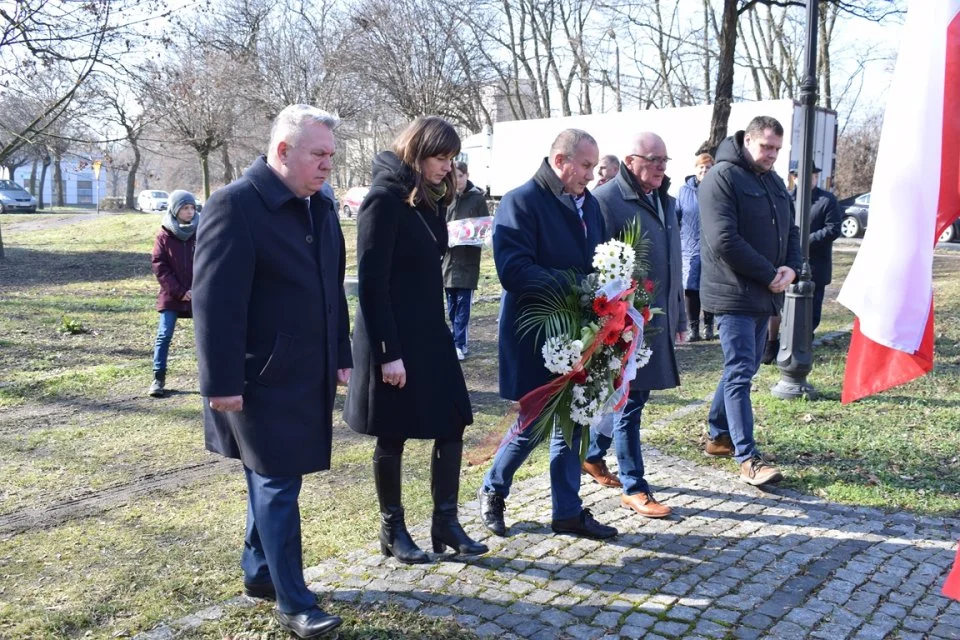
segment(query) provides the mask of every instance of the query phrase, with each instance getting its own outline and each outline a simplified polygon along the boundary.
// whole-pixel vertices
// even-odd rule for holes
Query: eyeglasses
[[[643,159],[653,164],[660,165],[665,165],[672,159],[668,156],[644,155],[636,154],[632,154],[633,157],[638,157]]]

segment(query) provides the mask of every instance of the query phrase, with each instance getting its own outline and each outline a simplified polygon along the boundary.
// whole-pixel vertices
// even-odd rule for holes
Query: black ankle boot
[[[413,564],[429,562],[429,558],[413,541],[405,526],[403,509],[401,500],[402,460],[401,456],[383,456],[374,458],[374,475],[381,516],[381,528],[379,536],[382,553],[388,557],[392,556],[402,563]]]
[[[458,505],[459,485],[463,443],[445,441],[434,444],[431,467],[431,488],[434,501],[434,512],[432,521],[431,534],[434,552],[442,553],[448,546],[461,555],[478,555],[488,552],[488,547],[471,539],[464,530],[458,520]]]
[[[708,341],[714,340],[715,336],[714,331],[714,321],[712,315],[709,319],[705,317],[704,320],[704,339]]]

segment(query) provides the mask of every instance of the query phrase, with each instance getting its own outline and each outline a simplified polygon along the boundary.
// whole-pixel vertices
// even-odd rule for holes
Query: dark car
[[[841,233],[844,238],[853,238],[862,235],[866,228],[869,210],[870,196],[869,192],[855,198],[852,204],[846,207],[841,225]]]
[[[869,192],[856,197],[850,205],[846,207],[841,225],[841,234],[847,238],[853,238],[863,234],[867,226],[870,201],[870,194]],[[938,242],[960,242],[960,218],[951,224],[938,238]]]

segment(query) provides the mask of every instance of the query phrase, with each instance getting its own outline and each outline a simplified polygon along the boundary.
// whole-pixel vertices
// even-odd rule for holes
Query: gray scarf
[[[193,236],[196,231],[199,221],[199,214],[195,214],[193,218],[189,224],[184,225],[169,211],[164,214],[163,219],[161,223],[162,227],[168,230],[182,241],[186,241]]]

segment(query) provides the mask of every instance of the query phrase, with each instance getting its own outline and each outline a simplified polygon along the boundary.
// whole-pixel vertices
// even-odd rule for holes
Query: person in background
[[[603,157],[600,161],[597,171],[599,178],[595,187],[598,187],[615,178],[620,169],[620,162],[617,156],[610,154]]]
[[[160,315],[153,357],[153,379],[148,394],[153,397],[162,397],[167,393],[165,389],[168,353],[178,318],[192,318],[192,291],[194,254],[196,243],[196,234],[199,218],[196,214],[196,200],[193,194],[182,190],[175,190],[170,197],[170,202],[155,238],[152,254],[152,270],[160,285],[156,306]]]
[[[755,486],[780,481],[783,474],[758,451],[754,437],[754,420],[750,394],[753,376],[757,373],[766,337],[769,317],[778,313],[781,295],[794,280],[801,263],[799,232],[795,222],[793,205],[782,179],[772,169],[783,143],[783,126],[770,116],[757,116],[745,129],[724,140],[718,148],[715,167],[704,177],[699,189],[702,230],[701,241],[701,300],[703,308],[716,314],[724,360],[723,371],[708,414],[709,436],[705,451],[708,455],[732,457],[740,464],[740,480]]]
[[[687,321],[684,308],[679,224],[675,210],[676,200],[668,194],[670,182],[665,172],[669,160],[665,143],[656,133],[646,132],[635,136],[630,155],[626,156],[617,176],[595,192],[609,234],[616,238],[631,223],[638,220],[648,244],[648,278],[655,283],[653,306],[664,312],[654,315],[644,329],[644,342],[652,351],[649,363],[637,370],[636,377],[630,384],[629,396],[621,418],[614,426],[612,437],[594,433],[582,470],[605,486],[622,486],[621,505],[647,518],[662,518],[671,515],[671,509],[654,498],[651,487],[645,479],[640,436],[641,416],[652,390],[676,388],[681,383],[674,345],[686,341]],[[620,474],[617,478],[607,468],[604,457],[612,442],[615,448]]]
[[[695,163],[695,174],[685,177],[685,182],[680,188],[677,199],[677,214],[681,223],[680,233],[682,253],[683,284],[687,316],[690,328],[690,342],[696,342],[701,339],[700,326],[701,305],[699,292],[701,267],[700,254],[700,238],[701,228],[698,198],[698,188],[704,177],[713,165],[713,158],[710,154],[704,153],[697,156]],[[714,315],[708,311],[703,313],[704,332],[703,339],[714,340]]]
[[[495,214],[493,244],[496,269],[504,289],[499,326],[499,381],[501,397],[515,401],[544,384],[552,377],[545,365],[541,353],[546,336],[532,332],[520,334],[516,323],[536,300],[530,294],[564,281],[564,274],[569,271],[585,276],[594,270],[592,263],[596,246],[608,239],[599,205],[587,188],[600,157],[596,140],[586,132],[578,129],[566,129],[558,135],[534,176],[528,182],[505,194]],[[582,427],[573,429],[572,446],[568,446],[558,426],[550,424],[550,471],[552,506],[551,529],[556,533],[603,539],[617,536],[617,529],[596,521],[580,499],[580,447]],[[504,511],[515,473],[542,439],[530,428],[520,431],[516,421],[506,435],[478,492],[482,522],[489,530],[499,536],[506,536]]]
[[[821,171],[819,167],[814,166],[811,179],[812,189],[809,244],[809,260],[812,272],[812,280],[815,285],[811,333],[816,330],[820,323],[826,286],[832,281],[832,245],[841,234],[842,213],[837,198],[830,192],[817,186]]]
[[[463,360],[468,354],[468,329],[473,291],[478,288],[481,257],[481,247],[463,245],[448,248],[444,256],[442,266],[448,313],[452,329],[458,359]],[[456,193],[452,203],[447,207],[446,222],[470,218],[485,217],[489,215],[484,192],[470,182],[467,163],[455,162]]]
[[[241,562],[246,596],[277,600],[275,615],[281,626],[301,638],[314,638],[334,630],[343,620],[322,610],[304,580],[299,499],[304,474],[330,468],[334,402],[337,384],[347,384],[352,368],[347,304],[343,286],[346,260],[344,240],[331,199],[322,193],[336,149],[334,133],[338,119],[308,104],[283,108],[273,124],[266,157],[258,157],[239,179],[214,193],[204,208],[197,240],[194,289],[197,354],[207,450],[242,461],[248,492],[247,527]]]
[[[434,440],[431,461],[431,488],[434,505],[431,534],[434,551],[439,553],[449,547],[461,555],[480,555],[489,549],[467,536],[457,518],[464,428],[473,422],[471,404],[451,333],[444,319],[441,260],[449,245],[444,213],[456,195],[451,162],[460,149],[460,139],[451,125],[440,117],[432,116],[415,119],[393,143],[393,150],[377,154],[373,164],[373,183],[357,214],[358,305],[353,342],[356,371],[345,400],[344,418],[353,431],[377,437],[372,460],[381,520],[379,539],[382,553],[404,563],[422,563],[430,560],[406,531],[402,498],[402,455],[407,438]]]

